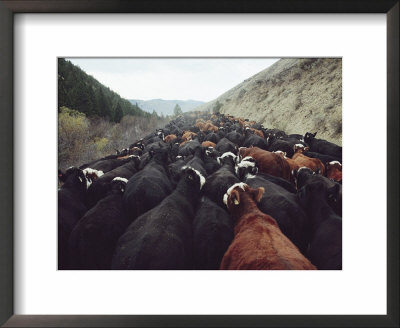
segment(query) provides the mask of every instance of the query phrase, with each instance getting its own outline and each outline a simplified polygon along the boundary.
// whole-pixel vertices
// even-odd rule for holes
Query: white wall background
[[[386,15],[117,15],[17,14],[15,18],[15,161],[15,314],[386,314],[386,140]],[[57,177],[56,131],[57,57],[74,56],[262,56],[269,57],[338,56],[343,58],[343,144],[344,148],[343,235],[343,270],[338,272],[229,272],[139,271],[135,272],[87,271],[66,272],[56,271]],[[368,157],[371,150],[378,151],[380,160]],[[382,138],[368,138],[372,132]],[[370,175],[371,169],[379,174]]]

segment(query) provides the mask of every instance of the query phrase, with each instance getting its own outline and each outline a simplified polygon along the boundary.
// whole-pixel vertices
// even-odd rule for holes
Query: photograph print
[[[342,58],[84,58],[58,58],[58,270],[342,270]]]

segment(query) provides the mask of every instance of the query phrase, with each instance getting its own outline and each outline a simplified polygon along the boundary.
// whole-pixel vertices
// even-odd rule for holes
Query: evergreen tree
[[[123,116],[123,111],[121,106],[119,102],[118,102],[115,110],[114,117],[114,122],[115,122],[119,123],[121,120]]]
[[[151,118],[151,114],[144,111],[137,105],[133,105],[127,100],[122,98],[116,93],[109,88],[103,85],[94,78],[86,73],[81,69],[63,58],[58,58],[58,112],[64,106],[74,109],[86,114],[88,117],[93,116],[98,116],[110,119],[114,121],[120,120],[122,110],[122,117],[125,115],[131,115]]]
[[[181,108],[177,103],[174,108],[174,115],[177,116],[181,115],[183,113]]]

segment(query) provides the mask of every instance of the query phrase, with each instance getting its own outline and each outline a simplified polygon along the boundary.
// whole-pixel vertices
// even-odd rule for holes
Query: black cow
[[[249,176],[244,182],[254,189],[261,187],[263,187],[265,191],[260,201],[257,205],[261,211],[273,217],[277,222],[283,234],[285,234],[299,249],[305,256],[310,239],[309,231],[310,225],[309,218],[298,202],[297,195],[288,191],[282,187],[264,178],[263,175]]]
[[[110,171],[118,167],[127,163],[132,159],[129,158],[125,158],[127,159],[107,159],[101,160],[84,167],[79,167],[83,169],[89,168],[95,170],[101,171],[105,173]]]
[[[276,137],[271,136],[267,138],[269,146],[268,147],[268,151],[272,152],[277,151],[281,151],[285,152],[287,157],[291,158],[294,154],[294,149],[292,144],[287,141],[281,139],[277,139]]]
[[[200,198],[200,191],[206,179],[192,168],[186,168],[176,189],[156,207],[140,216],[137,220],[132,223],[124,234],[119,240],[113,258],[112,269],[169,269],[176,270],[193,268],[192,241],[192,222],[195,212],[195,207]]]
[[[257,174],[258,170],[257,164],[255,159],[249,156],[247,156],[240,161],[240,163],[236,164],[235,169],[236,176],[242,181],[248,175],[253,175]]]
[[[58,191],[58,269],[62,270],[69,269],[68,252],[68,240],[71,232],[77,223],[85,213],[87,209],[84,203],[86,191],[91,182],[80,168],[71,167],[63,174],[60,170],[58,174],[59,180],[64,183]]]
[[[340,159],[333,156],[322,154],[315,152],[308,151],[304,151],[304,155],[311,158],[317,158],[321,160],[324,164],[334,161],[338,161]]]
[[[246,128],[245,133],[245,137],[243,143],[243,147],[244,147],[248,148],[252,146],[254,147],[258,147],[264,150],[268,150],[268,145],[267,141],[263,138],[257,135],[253,134],[251,130],[248,128]]]
[[[184,156],[188,156],[194,154],[196,150],[196,149],[201,148],[201,145],[198,139],[194,139],[187,142],[183,145],[179,147],[178,155]]]
[[[278,138],[282,138],[287,137],[287,135],[283,130],[277,129],[273,128],[275,129],[265,129],[264,134],[265,137],[270,136],[274,136]]]
[[[181,175],[182,167],[186,165],[186,161],[184,157],[182,156],[177,156],[175,161],[168,165],[168,172],[170,179],[174,186],[176,186],[178,183],[180,179]]]
[[[267,137],[268,143],[268,150],[272,152],[274,151],[278,151],[278,150],[286,152],[286,156],[290,158],[294,155],[294,146],[297,144],[301,144],[306,147],[307,146],[303,141],[299,141],[298,139],[290,137],[286,137],[278,138],[275,136],[269,136]]]
[[[308,168],[303,167],[298,170],[294,170],[293,174],[296,181],[296,185],[298,190],[302,188],[304,185],[309,184],[313,182],[318,182],[323,184],[328,195],[328,204],[330,205],[337,215],[342,216],[342,186],[341,184],[331,180],[324,176],[320,175]]]
[[[239,147],[241,147],[244,140],[244,136],[241,134],[235,131],[232,131],[226,134],[226,138],[232,142]]]
[[[214,173],[216,171],[220,168],[220,164],[218,163],[217,159],[220,155],[220,153],[212,147],[208,147],[210,148],[204,148],[202,149],[203,153],[203,157],[202,155],[204,165],[205,170],[206,168],[207,176]]]
[[[168,195],[172,192],[172,185],[167,174],[166,168],[168,164],[168,148],[161,148],[149,152],[151,159],[147,165],[140,171],[131,177],[128,182],[126,188],[123,198],[123,205],[129,219],[134,220],[140,215],[157,205]]]
[[[215,202],[223,208],[226,208],[223,202],[223,198],[225,194],[227,189],[234,184],[241,182],[235,174],[235,169],[236,155],[230,152],[224,154],[218,158],[218,162],[222,165],[221,168],[209,176],[207,178],[204,188],[204,192],[206,196]]]
[[[290,134],[289,133],[288,138],[295,139],[298,141],[304,141],[304,136],[300,134]]]
[[[300,202],[309,215],[311,222],[311,241],[308,252],[308,257],[313,264],[320,270],[342,270],[342,222],[341,217],[336,214],[328,203],[328,199],[329,195],[323,182],[319,181],[315,181],[304,185],[299,191],[298,195]]]
[[[221,139],[219,135],[213,132],[212,132],[210,133],[209,133],[205,136],[204,141],[210,141],[216,144],[221,140],[219,139]]]
[[[83,164],[79,166],[79,169],[83,169],[82,170],[90,167],[94,164],[100,162],[111,159],[116,159],[120,156],[117,154],[112,154],[114,155],[109,155],[102,158],[91,161],[87,163]]]
[[[206,197],[202,197],[200,204],[193,221],[193,245],[194,267],[196,269],[207,270],[215,270],[219,269],[220,263],[223,256],[233,239],[234,222],[228,212]]]
[[[339,146],[335,144],[322,139],[319,139],[315,138],[315,137],[317,133],[311,134],[313,133],[307,132],[304,136],[304,142],[308,144],[312,152],[320,153],[334,157],[341,163],[342,163],[342,147]]]
[[[128,180],[138,171],[138,167],[140,163],[140,158],[132,154],[129,162],[112,170],[101,176],[92,183],[88,189],[86,196],[86,203],[89,208],[93,207],[98,201],[106,196],[111,187],[111,182],[114,178],[118,177],[123,178]]]
[[[218,142],[215,148],[218,152],[223,153],[229,152],[236,153],[237,151],[237,146],[228,139],[225,137]]]
[[[122,210],[122,196],[126,186],[126,179],[116,177],[111,183],[111,188],[108,195],[101,200],[80,219],[71,233],[69,240],[69,249],[71,269],[101,270],[110,269],[112,257],[117,241],[127,228],[129,223]]]
[[[190,167],[200,172],[201,175],[205,177],[208,175],[204,165],[205,165],[203,159],[203,148],[197,148],[194,154],[194,155],[188,157],[186,162],[186,166]]]

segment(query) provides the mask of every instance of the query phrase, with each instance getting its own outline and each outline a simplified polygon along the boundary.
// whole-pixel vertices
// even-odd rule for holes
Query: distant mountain
[[[203,101],[189,100],[172,100],[156,99],[146,100],[132,99],[128,101],[130,101],[133,105],[137,104],[140,108],[146,111],[151,113],[154,111],[159,115],[163,114],[164,116],[173,114],[174,108],[177,104],[180,106],[183,112],[189,111],[204,103]]]

